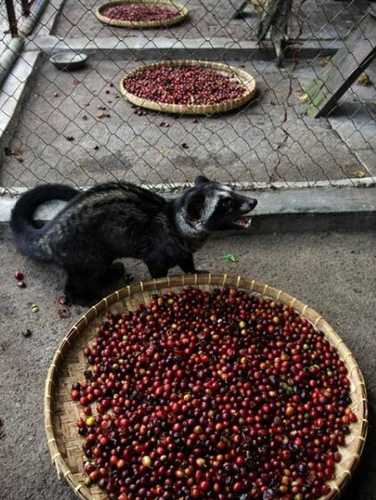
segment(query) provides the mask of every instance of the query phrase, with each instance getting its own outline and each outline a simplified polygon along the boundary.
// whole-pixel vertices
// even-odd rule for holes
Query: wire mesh
[[[307,114],[307,88],[331,65],[331,58],[356,35],[356,49],[372,52],[372,41],[362,29],[366,15],[376,24],[376,18],[367,12],[371,3],[365,0],[343,2],[331,0],[251,0],[180,0],[189,12],[188,18],[178,24],[161,28],[137,29],[110,26],[99,21],[94,11],[103,1],[55,0],[44,3],[40,16],[33,13],[34,2],[29,16],[22,16],[21,5],[15,4],[19,35],[24,43],[11,70],[3,82],[0,94],[1,123],[3,158],[0,170],[0,187],[7,191],[17,188],[29,188],[44,182],[63,182],[84,188],[107,180],[126,180],[140,184],[168,189],[190,182],[200,173],[219,181],[254,188],[275,185],[354,183],[359,178],[373,179],[376,163],[375,87],[376,65],[371,62],[325,117],[313,118]],[[256,79],[257,93],[250,103],[229,113],[200,116],[173,115],[136,107],[124,99],[119,90],[120,80],[134,68],[160,61],[171,61],[177,59],[189,59],[214,61],[244,69]],[[69,50],[89,56],[84,68],[73,70],[56,68],[51,62],[51,55]],[[0,8],[1,40],[1,68],[13,41],[4,4]],[[259,42],[260,26],[274,3],[278,7],[266,39]],[[279,68],[275,62],[276,38],[283,51],[283,64]]]

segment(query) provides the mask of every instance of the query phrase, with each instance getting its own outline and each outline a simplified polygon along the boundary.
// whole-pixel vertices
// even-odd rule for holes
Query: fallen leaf
[[[291,393],[293,392],[293,388],[284,382],[280,382],[282,383],[280,384],[284,390],[288,391],[287,392]]]
[[[353,174],[355,177],[360,178],[364,178],[366,176],[366,172],[363,170],[359,169],[355,171],[354,170]]]
[[[18,151],[14,150],[12,150],[8,147],[5,147],[4,150],[4,154],[7,156],[14,156],[18,161],[23,162],[23,158],[22,154]]]
[[[363,86],[369,86],[373,85],[373,83],[370,78],[366,73],[364,73],[358,78],[357,83],[358,85]]]
[[[307,101],[309,97],[308,94],[305,93],[298,97],[299,102],[303,103]]]
[[[328,57],[326,58],[320,62],[320,66],[323,67],[325,67],[330,62],[331,58],[332,57]]]
[[[232,262],[237,262],[237,260],[233,253],[228,253],[226,254],[222,257],[225,260]]]

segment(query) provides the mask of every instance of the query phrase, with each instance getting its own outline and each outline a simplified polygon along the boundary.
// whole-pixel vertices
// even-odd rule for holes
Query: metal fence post
[[[5,0],[9,25],[10,31],[12,37],[17,37],[18,35],[17,25],[17,21],[14,7],[13,0]]]
[[[30,0],[21,0],[22,7],[22,11],[24,16],[29,16],[30,14],[30,4],[32,3],[28,1]]]

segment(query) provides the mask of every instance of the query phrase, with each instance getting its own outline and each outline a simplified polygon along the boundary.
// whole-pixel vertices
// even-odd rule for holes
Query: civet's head
[[[195,180],[194,187],[190,189],[184,194],[183,199],[185,210],[185,216],[187,220],[192,226],[209,232],[221,229],[244,229],[249,227],[251,222],[250,217],[246,215],[256,207],[257,203],[256,199],[244,196],[237,193],[227,186],[218,182],[212,181],[203,176],[198,176]]]

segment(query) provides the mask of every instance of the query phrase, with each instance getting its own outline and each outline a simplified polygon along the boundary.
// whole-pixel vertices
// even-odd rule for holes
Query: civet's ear
[[[211,181],[205,177],[206,176],[200,175],[196,177],[195,182],[194,181],[195,186],[198,186],[203,184],[208,183]]]
[[[199,220],[201,217],[201,213],[205,203],[205,195],[201,192],[197,192],[193,191],[187,198],[186,207],[186,211],[189,219],[194,220]]]

